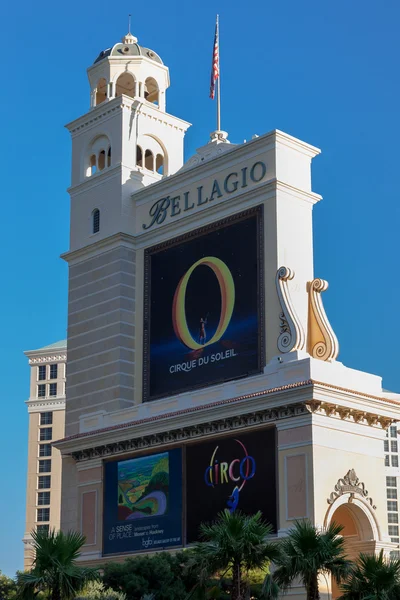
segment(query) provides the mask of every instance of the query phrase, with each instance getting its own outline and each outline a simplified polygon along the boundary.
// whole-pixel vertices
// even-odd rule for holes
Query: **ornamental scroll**
[[[308,336],[307,351],[313,357],[324,361],[335,360],[339,352],[339,343],[326,315],[320,294],[328,289],[328,282],[318,278],[308,283],[309,306],[308,315]]]
[[[328,504],[333,504],[335,500],[346,493],[350,493],[351,497],[354,497],[354,493],[355,494],[361,495],[371,506],[375,511],[376,507],[374,504],[372,499],[368,495],[368,490],[366,490],[364,483],[360,481],[356,474],[354,469],[350,469],[344,477],[338,480],[337,484],[335,485],[334,490],[330,495],[330,496],[327,500]]]
[[[285,353],[297,350],[302,350],[305,345],[305,336],[303,328],[292,303],[289,290],[288,281],[293,279],[295,274],[290,268],[283,266],[276,272],[276,288],[282,310],[280,314],[280,334],[277,341],[277,345],[280,352]]]

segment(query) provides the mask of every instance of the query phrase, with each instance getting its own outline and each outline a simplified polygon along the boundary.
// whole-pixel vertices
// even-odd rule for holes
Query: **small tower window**
[[[145,87],[144,96],[147,101],[153,103],[158,106],[159,104],[159,90],[158,85],[155,79],[150,77],[146,79],[145,83]]]
[[[98,167],[100,171],[104,169],[105,167],[106,162],[105,159],[106,158],[104,149],[103,151],[102,149],[99,154],[98,165]]]
[[[142,167],[143,167],[143,155],[142,148],[139,146],[137,146],[136,154],[137,154],[136,162],[137,166]]]
[[[98,81],[96,92],[96,106],[101,103],[105,101],[107,98],[107,84],[106,79],[102,78]]]
[[[89,175],[93,175],[95,174],[97,169],[96,160],[96,156],[93,154],[90,158],[90,168]]]
[[[145,168],[149,170],[154,171],[154,158],[153,154],[151,150],[146,150],[145,155]]]
[[[92,233],[95,234],[99,232],[100,230],[100,211],[99,209],[95,209],[92,214]]]
[[[111,165],[111,145],[108,149],[107,156],[107,167],[110,167]]]
[[[157,154],[156,159],[156,169],[157,173],[161,174],[161,176],[164,172],[164,158],[161,154]]]
[[[123,72],[118,78],[116,82],[116,97],[120,96],[123,94],[133,98],[136,94],[136,83],[134,77],[128,72]]]

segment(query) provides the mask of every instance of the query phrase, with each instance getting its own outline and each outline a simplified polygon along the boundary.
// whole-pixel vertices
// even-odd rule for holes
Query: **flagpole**
[[[220,103],[220,53],[219,32],[219,15],[217,15],[217,22],[218,44],[218,63],[219,73],[217,81],[217,131],[221,131],[221,124]]]

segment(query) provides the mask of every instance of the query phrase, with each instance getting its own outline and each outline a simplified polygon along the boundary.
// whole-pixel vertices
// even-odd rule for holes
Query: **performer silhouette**
[[[200,344],[204,345],[206,342],[206,334],[205,325],[207,324],[207,320],[208,314],[205,318],[201,317],[200,319],[199,332],[199,344]]]

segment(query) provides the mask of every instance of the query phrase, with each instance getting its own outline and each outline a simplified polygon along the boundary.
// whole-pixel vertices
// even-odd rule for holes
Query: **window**
[[[392,455],[391,459],[392,467],[398,467],[399,465],[399,459],[397,455]]]
[[[46,378],[46,365],[40,365],[38,368],[38,380],[45,380]]]
[[[51,487],[51,477],[50,475],[47,475],[43,476],[39,476],[38,481],[38,489],[47,489]]]
[[[106,165],[106,155],[105,150],[101,150],[99,154],[98,165],[98,167],[100,171],[104,169]]]
[[[92,233],[94,234],[99,232],[100,228],[100,210],[98,209],[94,209],[92,213]]]
[[[389,501],[391,500],[387,501],[387,510],[390,511],[398,511],[398,502],[396,501]]]
[[[49,531],[49,525],[47,524],[40,524],[42,525],[37,525],[37,527],[36,529],[38,533],[48,533]]]
[[[40,441],[48,441],[52,439],[52,427],[48,427],[40,429]]]
[[[399,534],[399,527],[394,525],[389,525],[388,529],[389,531],[389,536],[398,536]]]
[[[385,455],[385,466],[388,466],[389,468],[390,464],[389,455]]]
[[[50,379],[57,379],[58,371],[58,364],[51,364],[50,367]]]
[[[387,489],[387,498],[392,499],[397,499],[397,489],[389,489],[391,488]]]
[[[52,412],[47,412],[43,413],[40,413],[40,425],[50,425],[52,424],[52,420],[53,414]]]
[[[46,385],[44,384],[39,384],[37,387],[37,396],[38,398],[42,398],[45,397],[46,393]]]
[[[108,149],[107,156],[107,167],[110,167],[111,165],[111,145]]]
[[[107,82],[105,78],[102,78],[98,81],[97,86],[95,91],[96,93],[96,106],[105,101],[107,97]]]
[[[50,519],[50,508],[39,508],[41,509],[37,509],[37,521],[40,522],[45,521],[49,521]]]
[[[399,543],[400,539],[400,538],[391,538],[391,542],[395,543]]]
[[[387,487],[397,487],[397,478],[392,476],[387,476],[386,479],[386,483]]]
[[[154,78],[148,77],[145,82],[144,95],[146,101],[153,103],[158,106],[159,102],[159,92],[158,85]]]
[[[151,150],[146,150],[145,153],[145,168],[152,171],[154,170],[154,158],[153,154]]]
[[[47,473],[51,471],[51,459],[45,459],[43,460],[39,460],[39,473]]]
[[[388,440],[384,440],[384,452],[389,452],[389,442]]]
[[[142,148],[139,146],[137,146],[137,150],[136,153],[137,157],[136,162],[137,166],[142,167],[143,165],[143,155]]]
[[[52,452],[52,449],[51,444],[40,444],[39,447],[39,456],[42,457],[46,457],[51,456]]]
[[[397,453],[398,451],[398,444],[397,440],[391,440],[391,444],[390,442],[391,448],[391,452],[393,453]]]
[[[96,155],[92,154],[94,155],[91,155],[89,163],[89,175],[93,175],[95,174],[97,170],[97,166]]]
[[[395,438],[396,436],[397,438],[397,426],[391,426],[390,429],[390,436]]]
[[[116,97],[117,97],[123,94],[128,96],[132,98],[136,95],[136,83],[134,77],[129,73],[125,71],[125,72],[121,74],[118,78],[116,82]]]
[[[37,503],[39,506],[48,505],[50,504],[50,493],[49,491],[47,492],[39,492],[37,498]]]
[[[164,170],[164,159],[162,155],[161,154],[157,154],[156,159],[156,169],[157,173],[162,174],[163,174]]]
[[[396,513],[388,513],[388,523],[398,523],[398,514]]]
[[[390,559],[392,560],[396,560],[400,559],[400,552],[397,550],[393,550],[395,551],[390,551]]]
[[[56,396],[57,396],[57,383],[52,383],[50,384],[49,385],[49,396],[53,397]]]

